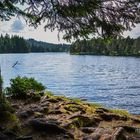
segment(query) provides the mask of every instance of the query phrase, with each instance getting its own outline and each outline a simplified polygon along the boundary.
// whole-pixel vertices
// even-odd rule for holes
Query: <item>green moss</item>
[[[19,120],[16,115],[13,114],[8,111],[4,111],[0,113],[0,117],[1,115],[0,119],[0,123],[5,129],[6,130],[15,132],[20,131],[20,125],[21,127]]]
[[[78,104],[82,103],[82,101],[80,99],[76,98],[70,98],[70,100]]]
[[[45,91],[47,92],[43,95],[51,97],[55,95],[50,91]]]
[[[100,104],[96,103],[90,103],[90,106],[96,108],[96,109],[102,107],[104,107]]]
[[[76,112],[79,111],[78,107],[77,106],[72,104],[69,104],[64,107],[66,111],[67,110],[72,112]]]
[[[5,99],[5,101],[0,103],[0,113],[4,111],[8,111],[13,113],[14,111],[14,110],[11,106],[10,102]]]
[[[84,121],[78,117],[74,119],[74,123],[76,124],[73,124],[77,127],[83,127],[85,125],[86,121]]]
[[[72,123],[69,123],[68,127],[69,129],[73,128],[86,127],[93,126],[94,123],[95,125],[94,119],[90,119],[89,117],[82,116],[78,116],[74,118],[73,119],[71,122]]]
[[[130,113],[128,111],[119,109],[109,109],[110,112],[121,116],[130,116]]]
[[[59,99],[64,101],[65,102],[72,101],[70,99],[65,97],[66,96],[57,96],[58,101]]]
[[[39,101],[41,99],[41,95],[37,93],[38,94],[36,94],[31,98],[35,101]]]

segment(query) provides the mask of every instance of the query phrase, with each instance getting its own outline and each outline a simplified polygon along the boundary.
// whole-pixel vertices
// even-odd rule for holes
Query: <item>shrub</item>
[[[14,79],[9,80],[11,81],[10,84],[11,86],[7,88],[6,89],[7,93],[11,95],[12,95],[12,97],[21,99],[25,99],[29,97],[29,95],[30,97],[32,93],[38,92],[44,90],[45,88],[42,84],[38,82],[33,78],[21,77],[19,76]]]

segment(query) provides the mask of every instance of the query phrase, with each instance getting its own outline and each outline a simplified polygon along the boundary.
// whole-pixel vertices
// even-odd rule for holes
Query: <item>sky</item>
[[[22,18],[13,18],[9,21],[0,21],[0,34],[1,34],[5,35],[6,33],[10,35],[18,35],[24,37],[26,39],[32,38],[38,40],[38,41],[42,41],[52,43],[57,43],[55,44],[62,43],[69,43],[67,42],[66,41],[62,39],[63,34],[61,32],[60,35],[59,39],[60,38],[59,40],[58,38],[58,31],[56,30],[52,32],[50,30],[46,30],[46,32],[43,27],[45,26],[43,24],[41,25],[36,29],[32,28],[34,27],[29,27],[26,23]],[[132,29],[134,30],[124,32],[124,37],[131,36],[129,37],[135,38],[139,36],[140,36],[140,24],[139,24],[134,28]]]
[[[50,31],[52,30],[46,30],[45,32],[44,27],[44,25],[43,24],[39,26],[35,29],[34,27],[31,27],[26,24],[25,19],[24,21],[21,17],[20,19],[18,18],[14,18],[8,21],[1,21],[0,24],[0,34],[4,34],[3,35],[7,33],[7,34],[12,35],[18,35],[24,37],[26,39],[32,38],[38,40],[38,41],[42,41],[52,43],[57,43],[55,44],[62,43],[67,43],[66,41],[62,39],[63,34],[61,33],[59,36],[60,39],[58,39],[58,31],[56,30],[52,32]]]

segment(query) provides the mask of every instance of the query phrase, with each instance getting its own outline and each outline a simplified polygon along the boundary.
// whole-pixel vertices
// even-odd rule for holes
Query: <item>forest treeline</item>
[[[83,54],[100,55],[104,55],[121,56],[140,56],[140,37],[139,37],[135,39],[131,38],[128,36],[127,38],[109,39],[105,39],[99,38],[88,40],[78,40],[72,44],[72,46],[70,48],[70,53],[73,54]]]
[[[140,56],[140,37],[139,37],[135,39],[129,37],[129,36],[126,38],[120,38],[116,39],[114,38],[108,39],[96,38],[89,40],[79,40],[75,41],[72,45],[64,44],[56,44],[39,41],[33,40],[35,39],[30,39],[26,40],[22,37],[16,36],[18,35],[12,36],[10,37],[7,33],[5,36],[1,35],[0,38],[0,53],[20,53],[39,52],[69,52],[72,54],[83,54],[100,55],[125,56]]]
[[[10,37],[7,33],[5,36],[1,35],[0,38],[0,53],[21,53],[38,52],[67,52],[69,49],[70,45],[64,44],[55,44],[43,42],[34,40],[35,39],[30,39],[26,40],[22,37],[16,36],[18,35],[12,36]]]

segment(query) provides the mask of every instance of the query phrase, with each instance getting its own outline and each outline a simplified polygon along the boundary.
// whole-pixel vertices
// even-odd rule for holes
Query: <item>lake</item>
[[[27,54],[0,54],[0,63],[2,70],[2,74],[4,81],[4,87],[9,86],[9,79],[13,78],[19,75],[22,76],[34,77],[37,80],[41,82],[45,85],[47,89],[53,92],[57,95],[64,95],[68,97],[71,97],[87,99],[88,102],[94,102],[102,104],[107,107],[116,108],[126,109],[130,112],[136,114],[140,114],[140,58],[132,57],[117,57],[103,56],[81,55],[71,55],[67,53],[29,53]],[[12,65],[18,60],[18,64],[12,69]]]

